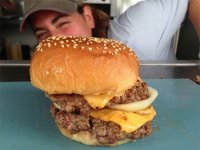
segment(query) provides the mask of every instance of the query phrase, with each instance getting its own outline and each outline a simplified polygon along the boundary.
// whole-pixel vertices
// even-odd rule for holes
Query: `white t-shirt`
[[[110,23],[108,34],[108,38],[116,39],[126,44],[131,48],[132,48],[137,55],[140,60],[174,60],[175,58],[172,49],[171,43],[174,35],[179,28],[186,14],[189,0],[147,0],[138,3],[128,8],[123,14],[119,16],[114,18]]]

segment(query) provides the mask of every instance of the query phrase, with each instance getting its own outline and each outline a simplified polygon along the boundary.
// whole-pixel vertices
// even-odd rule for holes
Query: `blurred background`
[[[0,10],[0,60],[30,60],[33,50],[37,43],[35,38],[31,32],[31,31],[28,27],[25,33],[19,33],[19,27],[22,17],[24,9],[24,0],[15,0],[16,4],[16,9],[10,9],[12,10],[5,9],[1,7]],[[198,60],[199,58],[198,56],[200,47],[200,43],[194,28],[189,19],[185,17],[185,20],[180,28],[174,38],[172,47],[175,54],[178,60]],[[89,3],[94,6],[103,10],[109,15],[113,17],[123,12],[131,5],[135,4],[142,0],[85,0],[86,3]]]

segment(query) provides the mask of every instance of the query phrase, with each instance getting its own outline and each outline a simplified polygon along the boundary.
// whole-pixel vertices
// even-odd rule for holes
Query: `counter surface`
[[[50,101],[42,91],[33,87],[30,82],[1,82],[0,87],[0,150],[11,150],[15,149],[20,150],[57,150],[55,149],[64,150],[105,150],[109,148],[100,146],[93,147],[84,145],[66,138],[59,132],[49,111],[50,107]],[[175,150],[173,149],[182,150],[198,150],[200,147],[199,138],[200,132],[199,128],[200,124],[198,117],[200,114],[199,104],[200,106],[200,86],[199,86],[188,79],[147,79],[145,80],[151,87],[156,88],[159,94],[153,105],[157,113],[157,114],[153,122],[153,133],[149,136],[131,143],[126,144],[113,148],[116,150],[128,150],[132,149],[143,150]]]

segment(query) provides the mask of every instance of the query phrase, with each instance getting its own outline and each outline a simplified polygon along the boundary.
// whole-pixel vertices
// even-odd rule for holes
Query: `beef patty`
[[[72,134],[76,133],[80,131],[86,131],[90,133],[95,137],[96,137],[97,141],[103,144],[112,144],[120,140],[122,140],[128,138],[132,140],[133,140],[144,137],[150,135],[152,129],[151,126],[151,121],[146,123],[136,130],[130,133],[125,133],[127,132],[122,131],[119,125],[111,121],[107,122],[90,116],[86,116],[74,113],[70,113],[62,110],[57,109],[52,103],[51,109],[51,113],[56,122],[60,127],[68,129]]]
[[[98,119],[91,117],[90,113],[93,109],[84,98],[83,96],[75,94],[46,94],[51,99],[52,103],[51,109],[51,113],[57,124],[62,127],[68,129],[72,133],[76,133],[80,131],[85,131],[89,132],[96,137],[99,142],[103,144],[110,144],[114,143],[119,140],[126,139],[124,138],[129,138],[133,140],[136,139],[141,138],[150,134],[151,132],[151,122],[146,123],[135,131],[131,133],[126,133],[121,130],[119,125],[113,122],[109,121],[108,122]],[[113,97],[106,106],[110,106],[116,104],[121,104],[130,103],[143,100],[149,98],[149,93],[147,84],[138,80],[136,84],[132,88],[127,90],[122,96],[118,97]],[[55,107],[55,103],[59,108],[59,109]]]
[[[54,104],[55,102],[57,106],[58,105],[61,110],[65,110],[67,112],[72,112],[77,111],[84,115],[85,114],[89,114],[92,109],[91,107],[86,100],[85,100],[83,96],[76,94],[46,94],[51,100]],[[149,93],[147,84],[138,80],[134,86],[126,91],[125,91],[124,95],[123,95],[119,97],[113,97],[107,104],[107,106],[109,106],[117,104],[125,104],[134,102],[141,101],[148,98],[149,97]]]

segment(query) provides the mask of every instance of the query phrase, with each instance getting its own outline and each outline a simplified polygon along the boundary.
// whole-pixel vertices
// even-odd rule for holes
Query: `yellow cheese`
[[[93,109],[99,109],[104,108],[109,101],[114,97],[116,97],[114,96],[118,97],[124,94],[125,90],[121,92],[114,95],[103,94],[95,95],[84,95],[84,98],[89,104]]]
[[[99,95],[85,95],[84,97],[85,99],[93,109],[99,109],[104,108],[107,103],[113,98],[113,96],[105,94],[101,94]]]
[[[110,109],[103,109],[94,111],[90,114],[92,117],[100,119],[106,121],[110,121],[114,122],[119,125],[120,125],[122,130],[128,133],[130,133],[136,130],[140,127],[147,122],[152,120],[156,114],[155,109],[154,111],[153,107],[149,107],[144,110],[144,111],[148,111],[148,113],[144,115],[139,114],[132,112],[127,112],[118,110]]]

